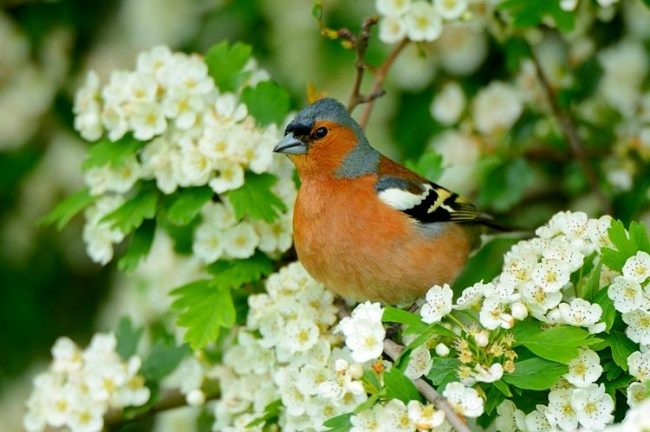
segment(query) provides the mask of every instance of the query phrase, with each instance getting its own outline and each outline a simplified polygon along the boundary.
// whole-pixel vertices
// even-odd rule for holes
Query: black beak
[[[302,141],[294,136],[293,132],[290,132],[274,147],[273,152],[279,153],[299,155],[298,154],[307,154],[307,145]]]

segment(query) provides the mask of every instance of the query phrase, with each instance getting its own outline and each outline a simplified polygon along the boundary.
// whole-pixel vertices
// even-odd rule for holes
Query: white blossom
[[[404,17],[407,35],[411,41],[432,41],[438,38],[442,32],[442,20],[440,15],[436,8],[431,3],[421,0],[413,1],[410,8]]]
[[[435,5],[438,11],[443,18],[449,20],[455,19],[460,17],[466,10],[468,6],[468,0],[435,0]]]
[[[448,284],[441,286],[435,285],[426,293],[426,303],[421,307],[420,314],[424,322],[429,323],[439,322],[440,320],[452,310],[452,302],[453,292]]]
[[[650,312],[638,309],[631,312],[625,313],[622,316],[623,320],[628,326],[625,332],[628,337],[634,342],[643,344],[650,345]]]
[[[578,427],[578,420],[571,401],[574,389],[568,388],[559,388],[550,390],[548,397],[549,403],[546,412],[546,416],[552,423],[557,425],[564,431],[575,431]]]
[[[417,430],[428,430],[436,428],[444,423],[445,417],[445,412],[438,410],[431,404],[423,405],[418,401],[411,400],[407,405],[408,415]]]
[[[483,404],[483,400],[475,389],[466,387],[461,383],[457,382],[453,382],[448,384],[443,392],[443,395],[454,409],[454,410],[467,417],[477,417],[483,414],[484,405]]]
[[[593,383],[599,378],[603,371],[603,369],[600,363],[600,359],[597,353],[587,348],[581,348],[578,357],[570,361],[568,365],[569,372],[563,376],[570,383],[577,387],[586,387]]]
[[[650,380],[650,351],[640,352],[641,351],[636,351],[628,356],[627,361],[628,366],[630,375],[636,378],[640,381]]]
[[[473,103],[472,112],[476,127],[479,131],[485,134],[490,134],[499,133],[508,130],[517,120],[520,116],[523,110],[523,103],[520,95],[511,85],[500,82],[493,82],[479,92]]]
[[[430,109],[431,114],[433,118],[446,125],[450,125],[456,123],[462,114],[465,107],[465,96],[461,86],[455,82],[450,82],[445,84],[438,94],[433,99]]]
[[[649,276],[650,278],[650,255],[643,251],[638,251],[635,255],[627,259],[622,269],[623,276],[629,280],[636,282],[640,284],[644,283]]]
[[[583,388],[576,389],[573,394],[571,403],[579,422],[583,427],[594,430],[601,430],[613,420],[614,403],[610,395],[606,393],[604,384],[591,384]]]
[[[608,296],[613,302],[616,310],[622,313],[630,312],[640,307],[643,299],[643,292],[639,283],[635,281],[619,275],[609,287],[607,292]]]

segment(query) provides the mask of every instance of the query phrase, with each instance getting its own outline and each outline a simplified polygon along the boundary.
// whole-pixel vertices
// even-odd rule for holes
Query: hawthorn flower
[[[603,371],[603,369],[600,363],[600,359],[597,353],[587,348],[580,349],[579,356],[568,363],[569,372],[563,376],[570,383],[577,387],[586,387],[594,382],[599,378]]]
[[[568,266],[562,261],[551,259],[544,259],[533,268],[532,275],[532,279],[536,284],[547,292],[557,292],[570,281],[570,272]]]
[[[596,304],[592,304],[583,299],[577,298],[568,303],[560,303],[558,307],[562,318],[567,324],[580,327],[590,327],[595,325],[600,319],[602,315],[602,309],[600,305]]]
[[[381,405],[375,405],[374,409],[367,409],[355,414],[350,417],[350,422],[352,426],[349,432],[382,432],[382,426],[378,418],[378,415],[381,410]]]
[[[378,414],[377,417],[381,426],[381,430],[387,431],[404,432],[412,432],[414,425],[409,415],[406,405],[401,400],[395,399],[391,399]]]
[[[623,320],[628,326],[625,332],[628,337],[634,342],[646,345],[650,345],[650,312],[638,309],[631,312],[625,313],[622,316]]]
[[[403,18],[392,16],[387,16],[382,19],[379,25],[379,37],[381,41],[387,44],[393,44],[399,42],[406,37],[406,26]]]
[[[480,304],[481,299],[484,297],[486,293],[490,292],[495,286],[491,283],[485,284],[481,281],[463,290],[460,297],[456,300],[456,304],[454,306],[455,309],[462,310],[468,309]]]
[[[241,187],[244,183],[244,171],[242,167],[239,163],[228,160],[222,160],[214,162],[214,168],[217,174],[214,178],[209,181],[209,186],[217,193],[221,193]]]
[[[467,10],[468,4],[468,0],[435,0],[435,5],[437,9],[441,16],[445,19],[450,20],[458,18]]]
[[[493,296],[488,296],[483,302],[479,316],[480,322],[482,326],[490,330],[493,330],[500,327],[507,328],[512,327],[513,321],[513,317],[505,312],[507,304],[500,298]]]
[[[438,410],[431,404],[423,405],[418,401],[412,400],[407,405],[408,416],[417,430],[430,430],[440,426],[445,421],[445,412]]]
[[[449,82],[443,86],[439,93],[435,96],[431,105],[430,110],[432,117],[441,123],[447,125],[455,124],[458,121],[464,110],[466,101],[464,93],[460,85],[455,82]]]
[[[429,373],[433,365],[430,351],[426,345],[420,345],[411,352],[406,370],[404,371],[404,375],[413,380]]]
[[[607,292],[608,296],[613,302],[616,310],[622,313],[630,312],[640,307],[643,299],[643,292],[639,283],[631,279],[619,275],[609,287]]]
[[[550,422],[557,425],[564,431],[572,431],[578,429],[578,420],[574,409],[571,402],[573,393],[575,390],[571,388],[558,388],[550,391],[548,397],[549,403],[546,411],[546,415]]]
[[[442,20],[440,15],[436,8],[431,3],[424,1],[414,1],[404,17],[406,28],[406,32],[409,38],[413,41],[432,41],[438,38],[442,32]]]
[[[630,375],[636,378],[640,381],[650,380],[650,351],[640,352],[641,351],[636,351],[627,357],[627,362],[629,369]]]
[[[224,251],[231,257],[241,259],[248,258],[253,255],[259,242],[259,237],[252,224],[245,222],[240,222],[239,224],[225,231],[223,239]]]
[[[448,384],[443,392],[443,395],[454,409],[456,411],[467,417],[478,417],[482,414],[484,409],[483,400],[475,389],[466,387],[461,382],[453,382]]]
[[[508,84],[500,82],[492,82],[486,87],[480,90],[473,103],[472,110],[474,120],[478,131],[485,134],[493,134],[502,132],[508,130],[517,120],[520,116],[523,110],[523,102],[521,97],[515,88]]]
[[[283,338],[287,340],[286,346],[292,354],[293,353],[305,351],[313,347],[318,340],[319,334],[319,330],[315,323],[308,319],[293,319],[286,325]]]
[[[211,263],[217,261],[223,254],[224,249],[223,236],[223,231],[219,228],[212,224],[201,224],[196,230],[194,234],[194,240],[192,244],[193,253],[205,263]]]
[[[643,251],[638,251],[635,255],[627,259],[622,269],[623,276],[629,280],[636,282],[640,284],[644,283],[649,276],[650,278],[650,255]]]
[[[525,420],[525,424],[527,432],[555,432],[559,430],[553,425],[552,425],[547,416],[547,407],[543,405],[537,405],[535,410],[526,415]]]
[[[501,431],[507,431],[524,430],[526,429],[525,416],[524,412],[517,408],[515,404],[510,400],[506,399],[498,405],[496,409],[497,415],[495,422],[496,430]]]
[[[396,17],[404,15],[410,9],[411,5],[411,0],[376,0],[375,5],[378,12],[382,15],[390,17]]]
[[[339,324],[339,328],[345,336],[345,341],[346,345],[351,351],[352,358],[355,362],[362,363],[369,360],[375,359],[380,356],[383,351],[383,341],[385,337],[385,332],[381,320],[384,311],[378,303],[365,302],[357,306],[350,317],[343,318]]]
[[[475,368],[477,372],[474,378],[477,382],[491,383],[500,380],[503,376],[504,370],[503,366],[499,363],[493,363],[490,367],[486,368],[478,364]]]
[[[634,382],[629,385],[626,391],[628,405],[633,408],[642,404],[648,397],[648,393],[647,386],[643,383],[638,382]]]
[[[130,121],[136,139],[143,141],[147,141],[158,135],[162,134],[167,129],[167,123],[161,106],[154,102],[138,102],[134,104]]]
[[[613,418],[614,403],[612,397],[606,393],[604,384],[589,384],[588,386],[581,388],[575,390],[572,396],[571,404],[576,414],[578,421],[584,427],[593,430],[601,430],[608,424],[612,422]]]
[[[429,323],[439,322],[440,320],[452,310],[452,302],[453,292],[447,283],[442,286],[434,285],[426,294],[426,303],[421,307],[420,314],[424,322]]]

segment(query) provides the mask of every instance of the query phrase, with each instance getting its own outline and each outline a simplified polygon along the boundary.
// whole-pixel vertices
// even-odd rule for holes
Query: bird
[[[409,304],[426,293],[433,286],[453,282],[465,264],[471,251],[480,243],[480,233],[495,223],[492,217],[480,211],[466,199],[430,181],[383,155],[371,146],[363,130],[342,104],[333,98],[323,98],[303,108],[287,125],[282,140],[274,147],[273,152],[286,155],[296,167],[300,182],[293,212],[293,236],[297,257],[310,275],[333,292],[350,301],[374,301],[389,304]]]

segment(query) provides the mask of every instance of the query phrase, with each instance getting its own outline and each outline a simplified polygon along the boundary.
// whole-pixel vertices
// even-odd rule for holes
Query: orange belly
[[[466,261],[470,248],[469,237],[463,228],[453,223],[437,223],[434,228],[425,230],[414,221],[375,198],[374,178],[368,176],[341,187],[337,182],[350,182],[351,180],[321,178],[306,182],[301,185],[294,211],[294,239],[298,257],[309,273],[329,289],[345,298],[358,301],[371,300],[394,304],[410,302],[422,295],[433,285],[452,282]]]

